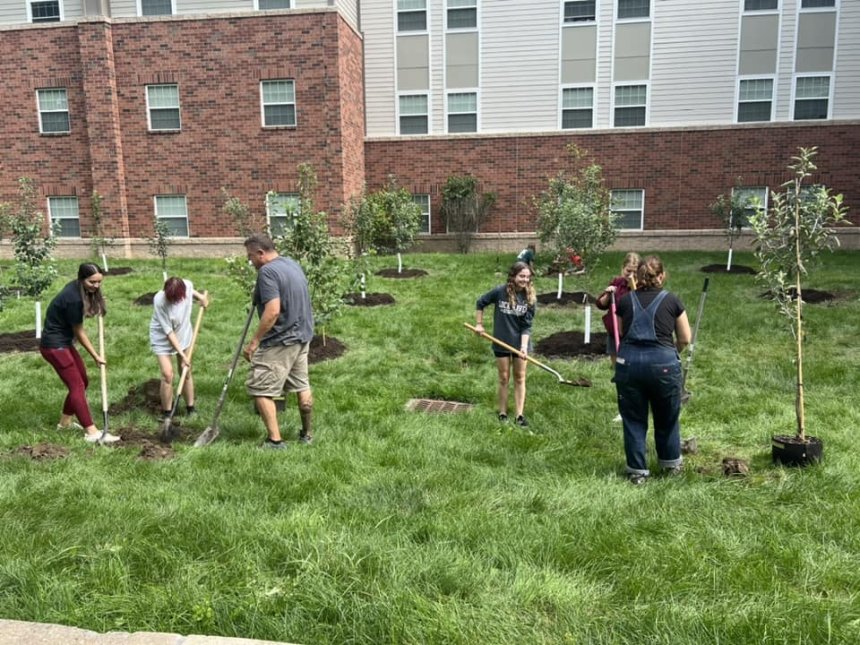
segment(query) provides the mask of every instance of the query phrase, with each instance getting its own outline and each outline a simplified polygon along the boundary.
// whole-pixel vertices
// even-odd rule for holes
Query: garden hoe
[[[213,442],[218,435],[220,431],[218,427],[218,419],[222,410],[226,397],[227,392],[237,365],[255,310],[252,303],[240,339],[233,356],[231,365],[221,391],[212,422],[196,440],[194,444],[195,447],[203,447],[208,445]]]
[[[172,425],[172,421],[178,408],[179,400],[190,370],[190,365],[185,365],[182,369],[173,405],[169,416],[164,419],[160,439],[164,443],[171,443],[179,434],[178,428]],[[201,306],[199,309],[193,332],[192,341],[187,353],[187,358],[190,364],[196,344],[205,308]],[[208,291],[203,291],[204,301],[208,299]]]
[[[682,388],[681,403],[686,404],[693,394],[686,387],[686,382],[692,362],[705,301],[709,284],[709,278],[705,277],[703,287],[698,305],[696,318],[688,351],[686,361],[682,374]]]
[[[577,387],[591,387],[592,384],[590,380],[581,377],[573,381],[566,380],[558,372],[538,361],[529,355],[526,355],[526,360],[534,364],[538,367],[552,374],[557,377],[559,384],[567,385]],[[511,352],[516,356],[520,356],[520,351],[485,332],[480,332],[473,326],[467,323],[463,323],[466,328],[486,339]]]
[[[108,432],[108,402],[106,365],[100,362],[100,379],[103,417],[103,429],[98,441],[101,443],[104,439]],[[98,319],[99,349],[99,355],[105,360],[104,337],[104,314],[99,314]]]

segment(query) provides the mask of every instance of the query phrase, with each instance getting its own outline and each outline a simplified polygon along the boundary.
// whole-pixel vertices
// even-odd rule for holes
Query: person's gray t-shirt
[[[281,311],[274,325],[261,340],[260,345],[266,347],[277,345],[305,344],[313,338],[313,317],[307,279],[300,265],[289,257],[279,256],[260,267],[254,291],[254,303],[257,309],[258,316],[262,316],[265,303],[278,298],[281,303]]]

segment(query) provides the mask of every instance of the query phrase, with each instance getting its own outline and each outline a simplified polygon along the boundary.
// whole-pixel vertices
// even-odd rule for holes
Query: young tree
[[[261,227],[257,230],[262,230],[264,224],[253,216],[249,207],[238,198],[230,195],[226,188],[222,188],[221,193],[223,200],[222,212],[232,219],[237,232],[244,240],[254,233],[256,224]],[[250,297],[256,281],[256,272],[244,255],[232,255],[225,258],[228,267],[227,272],[229,277],[241,287]]]
[[[808,185],[804,183],[817,168],[812,161],[818,149],[801,147],[788,168],[794,172],[794,178],[783,184],[781,192],[772,192],[770,211],[758,210],[750,216],[749,221],[755,235],[755,254],[760,263],[759,279],[770,287],[770,292],[782,315],[786,318],[795,341],[796,387],[796,436],[799,441],[806,442],[803,365],[803,343],[804,339],[803,316],[802,279],[807,276],[822,251],[833,249],[839,242],[832,229],[835,225],[845,223],[846,208],[841,194],[832,195],[829,189],[821,185]]]
[[[584,293],[587,294],[590,278],[596,272],[604,252],[614,241],[617,235],[616,216],[612,213],[610,192],[604,185],[601,166],[593,162],[583,163],[586,152],[572,145],[567,147],[575,169],[569,175],[562,171],[549,181],[548,188],[535,199],[535,205],[538,212],[537,226],[539,238],[544,245],[553,251],[556,257],[566,258],[572,250],[579,256],[585,271],[581,274],[585,283]],[[585,305],[585,343],[590,342],[590,323],[591,311],[586,294],[582,300]],[[563,286],[563,269],[559,274],[558,298],[561,298]]]
[[[751,210],[758,208],[755,199],[742,191],[738,185],[729,196],[722,194],[718,195],[716,201],[710,205],[711,212],[723,222],[729,243],[726,271],[731,271],[733,252],[733,244],[736,238],[740,236],[743,227],[748,224],[748,216]]]
[[[10,217],[11,236],[16,263],[15,267],[17,283],[22,287],[24,294],[35,299],[36,321],[36,337],[41,338],[41,303],[38,299],[41,295],[52,283],[57,275],[57,271],[53,254],[57,244],[57,239],[51,226],[47,226],[47,233],[43,233],[46,221],[45,215],[36,207],[36,193],[33,181],[28,178],[19,178],[19,198],[17,210]]]
[[[103,270],[107,272],[109,269],[106,254],[106,249],[114,243],[113,239],[105,235],[102,206],[103,196],[94,189],[91,196],[90,210],[92,226],[90,241],[91,248],[98,261],[100,257]]]
[[[469,175],[453,175],[448,177],[442,192],[443,198],[441,210],[448,232],[453,233],[456,238],[458,250],[462,253],[468,252],[475,234],[479,229],[481,224],[487,219],[490,209],[495,202],[496,196],[494,192],[478,193],[478,179]]]
[[[294,258],[302,267],[308,280],[315,322],[323,329],[323,341],[326,326],[337,314],[343,304],[343,295],[347,292],[351,278],[348,264],[338,256],[339,247],[329,232],[326,212],[315,211],[314,200],[317,183],[316,173],[310,164],[304,163],[298,166],[299,178],[299,207],[282,234],[275,236],[274,241],[279,253]]]
[[[167,261],[169,254],[169,247],[171,243],[171,230],[168,224],[162,219],[155,217],[153,223],[154,236],[147,238],[150,251],[153,255],[160,256],[163,275],[163,280],[167,281]]]

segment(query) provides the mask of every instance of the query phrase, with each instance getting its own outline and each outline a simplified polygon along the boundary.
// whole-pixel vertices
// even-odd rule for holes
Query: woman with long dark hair
[[[679,474],[682,466],[679,418],[682,376],[679,354],[691,341],[690,325],[683,304],[678,297],[663,288],[667,276],[659,256],[649,256],[639,264],[637,271],[637,288],[620,299],[617,305],[618,324],[622,334],[621,346],[616,359],[614,381],[616,385],[619,412],[622,418],[627,477],[632,484],[643,484],[650,475],[646,459],[646,443],[649,409],[653,418],[654,436],[659,467],[669,474]]]
[[[77,279],[69,282],[49,304],[40,344],[40,353],[55,370],[68,389],[68,394],[64,402],[57,430],[76,429],[85,431],[85,441],[92,443],[114,443],[121,438],[106,432],[102,438],[102,432],[94,425],[85,393],[89,383],[85,365],[74,345],[75,340],[87,351],[98,365],[106,364],[106,359],[95,350],[84,329],[84,318],[104,315],[106,311],[104,299],[101,290],[103,274],[99,266],[91,263],[84,263],[79,266]]]
[[[508,418],[508,387],[512,370],[514,379],[515,423],[522,427],[527,427],[528,423],[524,415],[524,407],[526,395],[526,356],[531,349],[530,339],[536,306],[536,296],[533,284],[533,274],[528,264],[517,260],[509,270],[506,284],[498,286],[481,296],[476,302],[476,331],[484,333],[483,320],[484,309],[490,304],[494,305],[493,336],[511,346],[521,348],[518,355],[494,344],[492,348],[495,356],[498,373],[498,413],[500,422],[506,422]]]

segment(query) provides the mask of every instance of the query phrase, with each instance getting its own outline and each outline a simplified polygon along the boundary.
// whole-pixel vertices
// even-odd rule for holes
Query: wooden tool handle
[[[106,412],[108,408],[107,381],[106,366],[103,362],[99,364],[100,372],[102,407],[103,412]],[[99,354],[103,361],[105,360],[104,324],[104,317],[102,313],[98,317]]]

